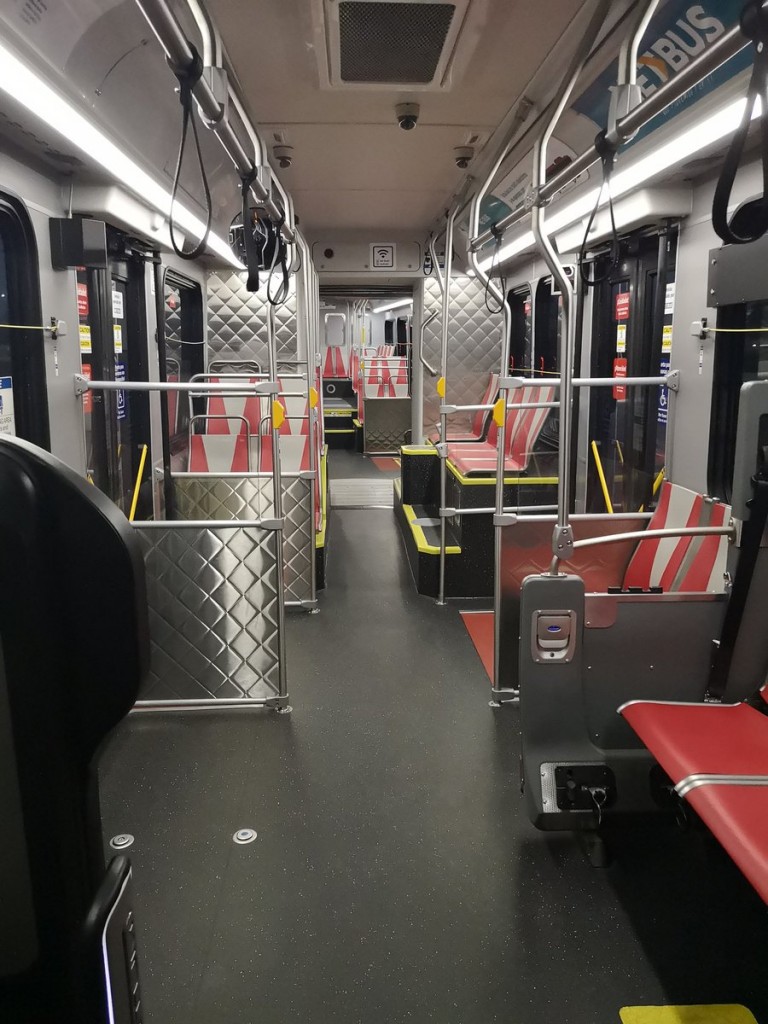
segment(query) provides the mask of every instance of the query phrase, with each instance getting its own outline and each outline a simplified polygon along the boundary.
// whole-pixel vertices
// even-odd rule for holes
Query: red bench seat
[[[730,855],[764,901],[768,903],[768,715],[746,704],[687,704],[633,700],[618,709],[673,782],[678,795],[686,799]]]

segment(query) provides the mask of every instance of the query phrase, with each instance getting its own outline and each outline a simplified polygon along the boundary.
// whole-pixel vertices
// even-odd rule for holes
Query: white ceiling
[[[473,0],[482,17],[476,38],[458,42],[468,50],[468,59],[447,91],[411,93],[391,88],[322,88],[320,68],[315,49],[318,39],[316,28],[322,0],[206,0],[240,83],[251,115],[271,147],[274,132],[282,132],[294,151],[292,168],[280,172],[281,180],[293,195],[298,215],[306,233],[398,227],[420,234],[434,221],[465,174],[455,166],[453,148],[466,144],[469,133],[481,133],[482,141],[502,122],[582,7],[581,0]],[[396,126],[394,106],[410,99],[422,105],[418,127],[409,133]]]

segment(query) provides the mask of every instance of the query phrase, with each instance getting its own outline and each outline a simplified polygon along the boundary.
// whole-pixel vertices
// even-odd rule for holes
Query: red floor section
[[[494,657],[494,616],[492,611],[485,612],[460,612],[466,628],[481,659],[490,681],[493,682]]]
[[[379,457],[373,456],[371,460],[379,470],[386,473],[398,471],[400,467],[400,460],[393,457]]]

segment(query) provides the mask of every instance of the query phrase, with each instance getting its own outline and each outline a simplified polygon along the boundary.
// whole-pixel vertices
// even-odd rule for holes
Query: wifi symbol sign
[[[371,267],[374,269],[395,269],[395,244],[377,244],[371,245]]]

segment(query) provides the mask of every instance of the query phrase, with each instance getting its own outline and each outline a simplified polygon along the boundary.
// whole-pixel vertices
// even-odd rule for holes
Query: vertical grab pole
[[[448,348],[450,283],[451,285],[454,224],[459,208],[457,204],[449,216],[446,230],[445,253],[445,271],[442,282],[441,363],[441,376],[438,386],[442,408],[445,404]],[[446,605],[445,594],[446,527],[445,513],[447,493],[447,414],[441,410],[440,417],[440,443],[439,447],[440,459],[440,537],[439,580],[437,605],[442,606]],[[435,263],[437,268],[439,276],[439,265]]]
[[[285,622],[284,541],[283,509],[279,433],[281,424],[278,419],[279,402],[277,396],[278,389],[276,369],[277,362],[275,320],[275,310],[272,304],[268,302],[267,320],[268,356],[270,380],[275,388],[271,395],[271,404],[270,417],[272,440],[273,476],[273,503],[274,519],[279,522],[276,565],[277,614],[278,624],[278,696],[283,699],[288,697],[286,662]]]
[[[552,540],[553,559],[551,569],[553,576],[558,574],[558,560],[569,557],[573,552],[573,532],[569,521],[570,505],[570,454],[572,431],[572,395],[573,363],[576,341],[575,290],[553,246],[546,230],[544,209],[539,197],[541,189],[546,184],[547,146],[556,125],[567,105],[574,87],[602,27],[610,5],[610,0],[601,0],[596,5],[587,29],[571,61],[570,66],[559,87],[553,111],[545,129],[533,146],[533,188],[532,227],[537,246],[562,294],[564,328],[562,332],[560,350],[560,388],[558,478],[558,512]]]

